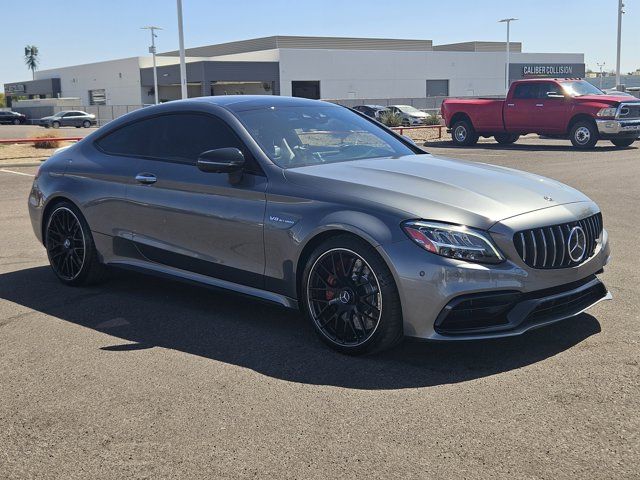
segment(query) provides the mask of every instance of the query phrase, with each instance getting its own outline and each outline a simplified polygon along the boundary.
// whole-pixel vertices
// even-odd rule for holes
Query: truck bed
[[[448,98],[443,101],[441,110],[447,126],[451,127],[462,114],[468,116],[478,133],[489,132],[493,133],[505,131],[503,116],[503,110],[505,102],[505,98]]]

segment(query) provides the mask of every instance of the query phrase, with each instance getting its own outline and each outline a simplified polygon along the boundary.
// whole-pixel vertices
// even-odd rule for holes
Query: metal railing
[[[348,107],[352,107],[362,105],[379,105],[383,106],[400,105],[409,105],[428,113],[435,114],[439,113],[441,105],[444,99],[452,97],[450,96],[434,96],[430,97],[408,97],[386,98],[366,98],[330,99],[322,99],[325,101],[342,105]],[[504,95],[487,95],[482,98],[504,98]],[[478,98],[474,96],[465,96],[470,98]],[[463,96],[458,96],[455,98],[466,98]]]

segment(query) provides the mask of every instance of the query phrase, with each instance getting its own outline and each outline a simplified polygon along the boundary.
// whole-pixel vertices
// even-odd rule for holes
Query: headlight
[[[617,107],[608,107],[600,109],[597,113],[597,116],[600,117],[615,117],[615,116],[617,112]]]
[[[426,221],[407,221],[401,225],[407,235],[417,244],[429,252],[451,258],[473,262],[498,264],[505,259],[495,246],[487,233],[467,227]]]

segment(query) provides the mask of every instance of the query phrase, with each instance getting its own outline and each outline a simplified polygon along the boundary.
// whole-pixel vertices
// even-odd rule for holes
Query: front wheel
[[[82,127],[87,128],[89,128],[91,126],[91,122],[86,120],[82,123]]]
[[[512,144],[516,142],[519,138],[519,135],[515,134],[510,134],[504,133],[502,134],[496,134],[494,137],[497,143],[502,144]]]
[[[56,121],[52,122],[51,126],[56,129],[60,128],[61,124],[59,123],[61,122]]]
[[[454,124],[451,130],[452,132],[452,140],[454,145],[461,146],[470,146],[476,144],[479,138],[479,137],[472,125],[468,120],[460,120]]]
[[[633,144],[636,139],[634,138],[628,138],[626,139],[612,139],[611,142],[614,145],[618,147],[627,147]]]
[[[323,242],[312,254],[306,264],[301,287],[303,308],[320,338],[335,350],[348,354],[362,354],[385,350],[400,342],[403,336],[401,307],[397,287],[390,271],[375,249],[362,240],[350,235],[340,235]]]
[[[12,123],[14,124],[12,125],[18,125],[22,122],[18,119],[14,119]]]
[[[106,268],[99,260],[97,251],[88,224],[76,206],[69,202],[64,201],[56,205],[46,219],[45,236],[45,245],[50,265],[55,274],[62,283],[73,286],[88,285],[99,282],[105,277]]]
[[[577,121],[571,129],[570,138],[573,146],[582,149],[589,149],[594,148],[598,140],[598,134],[596,126],[593,122],[585,121]]]

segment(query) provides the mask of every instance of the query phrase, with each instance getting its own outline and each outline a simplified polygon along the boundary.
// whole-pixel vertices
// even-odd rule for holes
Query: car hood
[[[626,97],[615,95],[584,95],[575,98],[581,101],[598,102],[611,104],[628,103],[640,102],[640,100],[633,97]]]
[[[537,210],[563,204],[590,201],[584,194],[566,185],[548,178],[499,166],[437,157],[428,154],[399,157],[368,159],[285,169],[285,176],[290,182],[316,190],[332,193],[337,202],[356,198],[367,203],[374,203],[402,213],[407,218],[417,218],[461,224],[487,229],[500,220]]]

